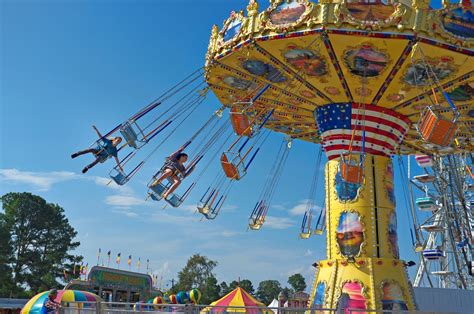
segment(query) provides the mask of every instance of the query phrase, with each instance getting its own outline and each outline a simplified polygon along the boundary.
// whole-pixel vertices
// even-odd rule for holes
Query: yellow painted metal
[[[396,227],[395,205],[393,195],[393,168],[391,158],[370,155],[365,158],[364,167],[365,182],[360,187],[358,193],[343,193],[343,183],[338,179],[340,165],[338,160],[331,160],[326,165],[327,250],[327,259],[319,262],[313,289],[313,303],[318,283],[326,283],[326,287],[323,304],[317,305],[325,308],[336,308],[341,305],[341,294],[352,291],[350,305],[356,307],[364,304],[365,309],[395,309],[399,306],[404,306],[408,309],[415,309],[414,299],[403,261],[399,261]],[[341,200],[341,196],[350,195],[354,196],[349,200],[345,201]],[[360,296],[358,293],[356,287],[361,287]]]
[[[272,0],[270,7],[260,12],[257,1],[251,0],[247,8],[247,17],[243,11],[232,13],[220,30],[214,25],[206,59],[206,78],[211,88],[222,103],[230,107],[236,102],[244,99],[248,100],[267,84],[272,85],[254,105],[259,108],[275,109],[275,114],[266,127],[300,139],[317,143],[321,142],[313,115],[314,108],[331,103],[350,102],[371,104],[392,109],[408,117],[413,125],[396,154],[431,153],[449,153],[473,150],[474,126],[474,59],[474,37],[466,33],[453,33],[449,23],[457,23],[468,29],[473,27],[471,21],[459,19],[460,5],[444,2],[441,10],[430,9],[425,0],[385,4],[381,2],[327,0],[316,3],[305,0]],[[449,93],[461,114],[457,139],[448,147],[437,147],[424,142],[415,129],[421,110],[434,103],[431,87],[435,87],[438,99],[443,99],[442,91]],[[294,10],[281,20],[275,19],[275,15],[284,3],[289,3]],[[360,61],[369,63],[366,82],[362,83]],[[448,120],[452,114],[446,101],[441,101],[441,112]],[[436,78],[427,79],[424,71],[428,68],[435,73]]]

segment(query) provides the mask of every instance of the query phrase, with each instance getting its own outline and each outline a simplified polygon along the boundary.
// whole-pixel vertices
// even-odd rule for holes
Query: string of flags
[[[84,276],[85,280],[89,271],[89,267],[88,263],[81,262],[79,265],[75,263],[69,267],[65,266],[63,270],[63,273],[65,281],[69,281],[69,279],[81,278]],[[112,252],[110,249],[107,253],[107,262],[105,265],[104,260],[101,255],[103,251],[99,247],[97,255],[97,265],[103,266],[110,267]],[[121,259],[121,252],[118,252],[115,261],[117,269],[120,269]],[[129,255],[127,260],[128,270],[132,271],[132,263],[133,265],[132,255]],[[136,264],[136,268],[139,273],[140,271],[142,261],[140,256],[138,257]],[[150,273],[149,263],[149,259],[146,259],[146,273]],[[156,275],[151,274],[154,283],[157,279]]]

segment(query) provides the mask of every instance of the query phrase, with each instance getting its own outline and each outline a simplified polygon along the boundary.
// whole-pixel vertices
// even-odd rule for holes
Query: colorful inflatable
[[[193,289],[189,291],[190,300],[195,304],[199,304],[201,297],[201,292],[197,289]]]
[[[56,296],[55,301],[64,304],[64,302],[71,303],[77,303],[73,306],[83,308],[91,308],[96,306],[95,302],[102,301],[100,297],[92,293],[84,291],[72,290],[58,290],[57,298]],[[45,291],[36,295],[28,301],[21,311],[21,314],[41,314],[46,313],[46,309],[43,304],[46,302],[48,297],[49,291]]]

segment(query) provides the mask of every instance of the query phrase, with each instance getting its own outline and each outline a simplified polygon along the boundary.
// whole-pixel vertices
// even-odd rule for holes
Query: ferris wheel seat
[[[433,165],[432,159],[431,156],[427,155],[416,155],[415,158],[415,160],[419,166],[424,168],[425,167],[432,167]]]
[[[416,200],[416,204],[421,211],[433,211],[437,209],[437,205],[434,199],[430,197],[425,197],[421,198],[417,198]]]
[[[438,260],[445,257],[445,252],[439,249],[424,249],[422,253],[425,259],[430,260]]]
[[[413,179],[421,183],[427,183],[434,182],[436,178],[434,175],[428,174],[421,174],[423,175],[418,175],[413,177]]]
[[[425,224],[419,227],[421,228],[421,229],[428,232],[443,232],[445,230],[444,227],[441,226],[437,224]]]
[[[450,145],[453,139],[458,128],[455,122],[448,120],[437,114],[429,107],[424,110],[421,116],[418,124],[418,128],[419,132],[422,137],[426,142],[430,143],[444,147]]]
[[[138,143],[137,145],[138,137],[138,136],[133,127],[133,124],[135,124],[135,122],[127,121],[122,124],[122,125],[120,129],[120,132],[126,141],[129,146],[136,149],[139,148]]]
[[[432,275],[441,276],[448,276],[453,275],[453,272],[451,271],[432,271],[431,273]]]

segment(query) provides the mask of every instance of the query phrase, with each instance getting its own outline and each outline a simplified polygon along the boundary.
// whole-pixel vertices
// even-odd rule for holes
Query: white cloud
[[[221,236],[226,237],[234,237],[238,235],[239,234],[241,233],[237,232],[225,230],[225,232],[224,230],[221,234]]]
[[[138,213],[135,212],[126,207],[120,207],[111,211],[118,214],[121,214],[126,216],[130,218],[136,218],[139,216]]]
[[[305,257],[310,256],[313,254],[313,253],[314,252],[309,249],[308,248],[304,254]]]
[[[289,213],[294,216],[302,216],[306,212],[308,203],[309,200],[302,200],[298,202],[298,204],[293,207],[289,209]],[[321,210],[322,208],[319,206],[313,204],[313,212],[317,212]]]
[[[122,194],[133,194],[133,190],[128,186],[122,185],[124,186],[117,185],[114,181],[109,178],[100,177],[96,176],[97,177],[86,177],[89,179],[93,180],[95,184],[120,192]]]
[[[125,208],[133,206],[144,205],[148,205],[148,203],[144,199],[129,195],[113,195],[106,197],[105,202],[108,205],[120,207]]]
[[[26,184],[32,186],[40,191],[48,191],[54,184],[62,182],[74,180],[80,176],[72,172],[63,171],[45,172],[30,172],[22,171],[15,169],[0,169],[0,181],[15,184]]]
[[[284,217],[267,216],[265,220],[264,226],[265,226],[272,229],[286,229],[294,225],[294,221],[288,218]]]

